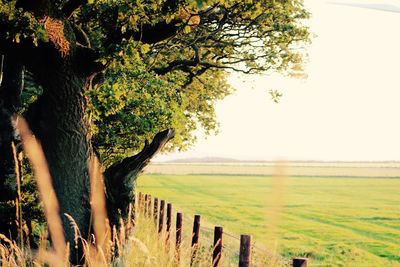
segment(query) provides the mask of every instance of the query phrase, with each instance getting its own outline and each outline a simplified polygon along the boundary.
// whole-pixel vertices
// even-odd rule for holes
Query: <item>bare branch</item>
[[[177,34],[177,32],[181,29],[182,25],[181,26],[182,20],[173,20],[169,23],[163,21],[158,23],[154,25],[148,24],[141,25],[140,30],[128,30],[123,33],[119,30],[113,32],[109,34],[109,38],[105,42],[106,46],[113,44],[120,43],[124,39],[128,39],[132,38],[136,41],[140,41],[143,43],[151,44],[158,43],[172,37]],[[121,26],[116,28],[121,29]]]
[[[62,10],[65,16],[65,17],[69,18],[73,13],[76,10],[86,3],[87,3],[87,0],[70,0],[63,6]]]

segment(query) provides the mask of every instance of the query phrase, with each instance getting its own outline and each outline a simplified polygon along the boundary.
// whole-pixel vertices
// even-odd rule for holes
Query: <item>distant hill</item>
[[[160,163],[233,163],[254,164],[276,164],[277,161],[265,160],[242,160],[233,158],[221,157],[194,157],[190,158],[186,158],[164,161],[154,161]],[[328,164],[328,165],[337,163],[340,164],[358,164],[356,163],[363,164],[400,164],[400,161],[391,160],[385,161],[342,161],[338,160],[334,161],[312,160],[295,160],[293,161],[289,161],[286,163],[293,164]]]
[[[400,178],[400,162],[329,162],[307,161],[287,162],[255,161],[243,161],[231,158],[211,157],[205,158],[190,158],[160,162],[155,162],[147,167],[146,173],[161,174],[187,175],[191,174],[224,175],[247,175],[272,176],[282,172],[290,176],[315,177],[361,177]]]
[[[161,162],[164,163],[233,163],[254,164],[271,164],[271,163],[275,164],[276,162],[277,161],[259,160],[244,160],[232,158],[220,157],[193,157],[191,158],[177,159]],[[314,162],[312,161],[304,161],[307,162]]]
[[[192,158],[178,159],[167,161],[164,162],[166,163],[225,163],[244,162],[241,160],[231,158],[217,157],[203,157],[201,158]]]

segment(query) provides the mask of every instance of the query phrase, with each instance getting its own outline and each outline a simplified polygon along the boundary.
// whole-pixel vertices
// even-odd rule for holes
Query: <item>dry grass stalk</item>
[[[132,208],[134,207],[131,202],[129,205],[128,216],[128,218],[126,228],[126,232],[129,233],[130,233],[132,226],[132,219],[133,221],[132,214]]]
[[[43,263],[46,263],[51,266],[57,267],[61,266],[59,267],[65,266],[65,267],[69,266],[67,262],[65,262],[63,258],[66,258],[64,257],[60,257],[58,253],[58,252],[50,250],[44,250],[39,253],[36,258],[37,262],[38,265],[41,266],[45,264]]]
[[[120,227],[118,235],[119,241],[121,244],[125,244],[126,238],[126,230],[125,225],[121,217],[120,222],[121,227]]]
[[[274,266],[278,266],[281,259],[278,252],[278,244],[277,240],[279,240],[278,233],[281,217],[285,199],[285,195],[287,187],[287,182],[288,178],[287,173],[288,167],[287,162],[282,160],[276,162],[274,168],[274,174],[272,178],[272,192],[269,194],[265,194],[268,196],[267,201],[266,221],[268,224],[265,238],[264,242],[270,246],[273,249],[268,253],[269,263]]]
[[[105,257],[103,251],[97,247],[95,247],[96,241],[97,243],[96,237],[92,237],[92,244],[88,242],[86,238],[82,237],[81,233],[77,224],[73,218],[73,217],[66,213],[64,213],[64,215],[69,221],[71,226],[74,231],[74,242],[75,248],[78,248],[78,244],[82,244],[82,249],[84,256],[85,262],[84,266],[107,266],[108,262],[109,262]]]
[[[96,157],[92,157],[89,163],[89,172],[91,184],[91,204],[93,220],[93,225],[96,243],[96,246],[98,251],[97,260],[103,259],[104,264],[111,261],[111,250],[110,246],[111,240],[111,234],[106,208],[104,185],[103,178],[100,163]]]
[[[48,226],[55,254],[58,260],[56,266],[66,265],[65,264],[64,260],[67,249],[67,245],[64,237],[61,219],[59,215],[59,207],[58,202],[52,183],[50,174],[42,147],[31,132],[25,120],[21,117],[15,115],[15,125],[21,137],[24,150],[30,162],[33,169],[41,199],[43,203],[44,211]]]
[[[79,241],[80,238],[81,240],[81,234],[79,228],[77,224],[73,218],[73,217],[66,213],[64,213],[64,216],[69,220],[70,224],[70,225],[74,231],[74,246],[77,250],[78,247]]]
[[[5,266],[25,266],[26,261],[23,253],[17,244],[13,241],[9,239],[4,235],[0,233],[0,241],[4,242],[4,245],[0,245],[1,247],[1,255],[2,265]]]
[[[14,142],[11,143],[15,167],[17,187],[17,195],[15,207],[16,207],[16,221],[18,228],[18,233],[20,240],[20,246],[23,252],[24,248],[24,242],[23,227],[21,203],[22,199],[21,190],[21,178],[19,162],[16,149]]]

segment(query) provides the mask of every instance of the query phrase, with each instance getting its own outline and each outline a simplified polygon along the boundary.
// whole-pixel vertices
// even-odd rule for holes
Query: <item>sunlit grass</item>
[[[146,175],[139,178],[140,190],[163,198],[180,207],[185,213],[199,214],[211,224],[222,225],[227,231],[235,234],[248,233],[253,235],[257,245],[278,253],[285,257],[306,256],[311,258],[311,266],[400,266],[400,205],[400,196],[398,192],[400,185],[400,179],[364,178],[288,178],[285,186],[277,185],[274,179],[267,177],[246,176],[172,175]],[[282,198],[277,199],[277,188],[281,190]]]

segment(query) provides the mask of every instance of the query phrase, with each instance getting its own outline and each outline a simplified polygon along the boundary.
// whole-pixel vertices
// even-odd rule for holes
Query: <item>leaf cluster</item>
[[[140,150],[147,140],[151,140],[155,134],[167,128],[175,129],[175,137],[169,144],[169,149],[184,149],[191,145],[195,140],[193,132],[200,125],[208,132],[216,131],[217,125],[214,108],[215,101],[224,97],[231,92],[225,81],[225,73],[221,71],[213,72],[206,72],[185,88],[186,74],[179,71],[160,76],[148,71],[145,64],[138,59],[121,64],[118,60],[113,60],[105,74],[105,82],[98,86],[94,86],[87,92],[88,104],[88,117],[91,123],[92,141],[95,148],[101,156],[106,165]]]
[[[2,35],[9,40],[16,43],[20,43],[22,40],[26,39],[33,43],[37,46],[39,41],[47,42],[47,36],[43,26],[34,16],[32,13],[25,11],[17,6],[17,1],[15,0],[12,1],[0,0],[0,26],[2,29],[1,35]],[[10,24],[13,27],[9,27]]]

